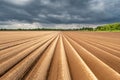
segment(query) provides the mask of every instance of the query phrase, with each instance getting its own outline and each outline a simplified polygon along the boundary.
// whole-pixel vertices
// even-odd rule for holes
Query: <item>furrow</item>
[[[22,79],[22,78],[27,72],[28,71],[32,68],[30,68],[33,64],[34,66],[34,62],[35,64],[37,60],[38,62],[38,57],[39,59],[42,53],[43,51],[44,53],[44,51],[48,46],[54,38],[52,38],[52,39],[48,41],[43,45],[34,51],[28,56],[22,60],[22,61],[17,64],[5,74],[1,77],[1,80],[18,80]]]
[[[39,37],[43,35],[46,35],[52,33],[52,32],[45,32],[45,33],[44,32],[40,32],[39,35],[36,36],[36,35],[35,36],[33,35],[31,37],[28,36],[28,37],[25,35],[25,33],[27,34],[30,34],[26,32],[22,35],[22,38],[18,38],[17,40],[16,38],[13,38],[17,36],[19,36],[20,37],[21,34],[23,32],[19,33],[20,35],[15,35],[15,34],[18,34],[18,33],[15,33],[15,34],[11,34],[9,31],[7,35],[10,35],[10,36],[7,36],[7,37],[13,37],[11,41],[9,41],[9,39],[5,39],[5,40],[8,40],[8,41],[5,42],[1,42],[0,45],[7,44],[7,43],[13,43],[18,41],[27,40],[27,39],[32,39],[33,38]],[[0,33],[0,34],[5,36],[6,33],[3,33],[3,34]],[[11,35],[13,35],[13,36],[11,36]],[[23,35],[25,35],[24,37]],[[1,38],[0,41],[1,41]],[[2,36],[4,38],[3,36]],[[36,34],[36,33],[35,33]],[[14,35],[15,35],[15,36]],[[6,38],[6,37],[5,37]]]
[[[120,58],[120,52],[114,49],[104,46],[100,44],[88,41],[86,41],[86,42],[99,48],[107,52],[116,56]]]
[[[88,43],[89,44],[93,45],[105,51],[114,55],[118,57],[120,57],[120,52],[114,49],[103,45],[95,42],[87,38],[86,40],[86,38],[82,38],[81,36],[81,38],[76,36],[77,38],[83,41]]]
[[[95,56],[90,52],[80,45],[71,39],[69,38],[70,43],[73,45],[76,50],[86,63],[88,66],[96,76],[98,79],[99,80],[119,80],[120,78],[120,74],[110,67],[103,62]]]
[[[71,76],[73,80],[98,80],[92,72],[88,67],[84,61],[81,57],[82,56],[79,56],[75,49],[74,50],[74,46],[73,48],[69,41],[65,38],[64,39],[63,42],[64,40],[65,49],[68,59],[70,69],[71,73]]]
[[[44,36],[46,34],[42,35],[38,37],[39,36],[31,38],[22,40],[19,40],[14,42],[1,45],[0,46],[0,51],[5,49],[13,47],[18,45],[23,44],[30,41],[35,40],[37,38]]]
[[[67,33],[67,34],[72,35],[75,37],[77,37],[79,39],[90,41],[96,43],[100,44],[107,47],[111,48],[115,50],[120,51],[120,47],[119,49],[120,45],[115,44],[113,43],[116,41],[112,40],[115,41],[112,43],[111,44],[108,40],[107,42],[103,40],[105,39],[103,37],[102,40],[96,39],[91,37],[80,35]],[[89,35],[88,33],[87,35]],[[78,37],[78,36],[79,36],[80,37]]]
[[[90,52],[95,56],[105,63],[111,67],[119,73],[120,73],[120,58],[113,55],[105,51],[94,46],[84,42],[85,41],[82,41],[76,38],[75,40],[75,38],[73,39],[86,49]],[[102,54],[101,55],[101,53],[102,53]],[[103,54],[104,54],[104,55],[103,56]]]
[[[42,45],[47,41],[49,40],[47,39],[43,41],[41,41],[41,42],[37,44],[32,46],[29,48],[25,50],[20,52],[20,53],[13,57],[5,61],[0,63],[1,68],[0,69],[0,75],[1,75],[7,71],[8,69],[12,67],[16,64],[21,60],[30,54],[32,53],[30,52],[32,52],[38,48]]]
[[[113,32],[102,32],[72,31],[4,31],[0,32],[0,80],[120,80],[120,34],[118,31],[117,33]]]
[[[71,78],[68,65],[65,52],[64,49],[64,47],[62,39],[62,35],[61,34],[57,44],[54,56],[53,60],[50,67],[50,73],[49,71],[48,79],[46,80],[71,80]]]
[[[0,51],[0,56],[1,54],[0,58],[0,62],[2,62],[12,57],[13,56],[18,54],[22,51],[26,49],[39,43],[40,42],[46,40],[44,39],[48,39],[54,36],[48,35],[50,36],[46,36],[37,40],[28,42],[24,44],[20,45],[19,45],[15,47],[10,48],[3,51]]]
[[[46,80],[46,76],[47,76],[50,64],[51,60],[53,56],[57,41],[59,37],[58,36],[55,40],[55,42],[54,40],[52,44],[51,42],[51,44],[45,51],[41,57],[38,61],[37,63],[29,74],[25,79],[26,80]]]

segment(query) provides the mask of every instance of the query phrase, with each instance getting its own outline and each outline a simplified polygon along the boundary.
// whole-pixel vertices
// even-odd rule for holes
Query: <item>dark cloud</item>
[[[120,20],[120,7],[120,0],[1,0],[0,3],[0,21],[7,21],[14,20],[21,21],[32,22],[49,23],[56,23],[60,24],[65,23],[92,23],[90,24],[99,23],[104,23],[119,22]]]

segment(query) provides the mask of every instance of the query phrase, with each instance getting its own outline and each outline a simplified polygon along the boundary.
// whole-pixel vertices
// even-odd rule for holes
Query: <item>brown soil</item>
[[[4,31],[6,32],[2,31],[0,33],[0,80],[120,80],[120,33],[118,32],[88,32],[68,31],[62,31],[64,32],[56,31]]]

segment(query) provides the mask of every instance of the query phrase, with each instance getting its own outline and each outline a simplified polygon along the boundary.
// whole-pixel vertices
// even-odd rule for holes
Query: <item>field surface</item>
[[[120,80],[120,32],[89,32],[65,31],[62,32],[58,31],[5,31],[1,31],[0,34],[0,80]]]

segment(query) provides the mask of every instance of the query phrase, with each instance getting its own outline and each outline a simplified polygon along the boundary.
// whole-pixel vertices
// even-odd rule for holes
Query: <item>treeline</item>
[[[77,29],[79,28],[75,29],[77,28],[73,29],[59,29],[47,28],[43,28],[29,29],[0,29],[0,31],[120,31],[120,23],[115,23],[111,24],[107,24],[102,26],[95,27],[97,28],[88,27],[84,27]]]
[[[42,28],[30,29],[0,29],[0,31],[93,31],[94,29],[93,28],[83,27],[84,28],[76,29],[77,28],[73,29],[55,29],[49,28],[51,29],[47,28]]]
[[[120,23],[115,23],[111,24],[107,24],[102,26],[98,26],[98,27],[94,29],[97,31],[115,31],[120,30]]]

